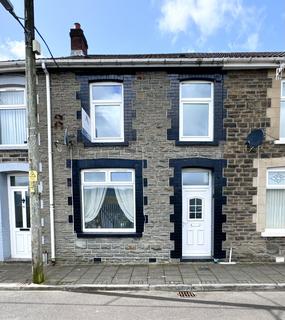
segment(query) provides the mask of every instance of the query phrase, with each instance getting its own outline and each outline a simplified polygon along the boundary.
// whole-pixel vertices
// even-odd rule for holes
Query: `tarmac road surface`
[[[120,320],[149,319],[162,320],[175,319],[209,319],[213,320],[232,319],[245,320],[256,319],[260,320],[267,319],[285,319],[285,292],[270,291],[256,292],[198,292],[195,297],[187,297],[181,298],[176,292],[140,291],[133,292],[125,291],[89,293],[60,291],[0,291],[0,319],[38,319],[47,319],[51,320],[74,319],[86,320],[90,319],[103,320],[116,319]]]

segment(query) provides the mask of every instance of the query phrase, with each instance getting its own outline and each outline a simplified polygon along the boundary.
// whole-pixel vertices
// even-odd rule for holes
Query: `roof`
[[[213,52],[199,53],[195,52],[187,53],[165,53],[159,54],[161,53],[151,54],[114,54],[88,55],[83,58],[90,59],[161,59],[165,58],[165,59],[169,58],[173,59],[178,58],[176,59],[183,58],[193,59],[214,58],[264,58],[273,57],[271,58],[285,57],[285,51],[281,52]],[[71,56],[67,57],[61,57],[64,58],[70,58],[74,59],[78,58],[82,58],[82,56]]]
[[[60,67],[72,69],[91,68],[143,68],[150,67],[167,68],[196,67],[200,68],[207,67],[217,67],[229,70],[232,69],[262,69],[267,68],[269,69],[282,67],[284,70],[285,64],[285,51],[280,52],[213,52],[199,53],[195,52],[191,53],[174,53],[134,54],[102,54],[82,56],[74,56],[56,57],[56,64],[52,58],[41,58],[37,59],[37,65],[40,69],[43,63],[49,68],[55,68]],[[0,61],[0,73],[9,72],[14,72],[18,70],[25,70],[25,60],[15,60],[13,61]]]

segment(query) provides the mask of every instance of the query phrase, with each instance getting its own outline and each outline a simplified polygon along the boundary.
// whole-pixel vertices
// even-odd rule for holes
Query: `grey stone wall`
[[[170,239],[170,234],[173,230],[173,225],[170,221],[170,216],[173,212],[173,207],[170,203],[169,197],[173,195],[173,187],[169,187],[169,178],[173,176],[173,172],[169,167],[169,159],[193,157],[222,158],[223,150],[223,145],[215,146],[175,146],[175,142],[167,140],[167,131],[170,127],[170,120],[167,115],[171,107],[169,99],[170,82],[167,72],[138,72],[133,78],[134,98],[132,105],[136,115],[132,125],[136,131],[137,137],[136,141],[130,141],[129,146],[99,147],[84,148],[81,142],[76,142],[71,152],[64,146],[54,147],[53,155],[54,159],[55,205],[56,252],[57,262],[93,262],[94,257],[101,258],[103,262],[113,263],[148,263],[150,258],[156,258],[158,262],[171,262],[170,253],[173,248],[173,243]],[[148,217],[148,222],[144,228],[143,238],[100,238],[78,239],[73,230],[73,224],[68,222],[68,216],[72,214],[72,206],[68,205],[68,199],[72,194],[72,190],[67,184],[67,180],[71,175],[71,171],[66,166],[66,159],[99,159],[97,158],[142,159],[147,160],[147,167],[143,173],[143,177],[148,179],[148,186],[144,188],[144,194],[148,199],[148,203],[144,208],[144,212]],[[64,128],[68,126],[70,133],[76,135],[81,126],[81,120],[77,120],[76,112],[81,110],[80,101],[76,99],[76,92],[80,89],[74,73],[65,72],[51,75],[52,116],[59,114],[63,116],[63,128],[55,128],[53,119],[53,141],[63,141]],[[45,81],[41,75],[39,90],[40,94],[41,122],[41,132],[43,172],[41,176],[44,182],[44,192],[42,196],[44,201],[44,208],[41,213],[48,221],[48,177],[46,152],[45,97],[43,81]],[[49,225],[47,220],[44,232],[46,239],[45,250],[49,251]]]
[[[228,186],[224,189],[227,197],[227,205],[223,207],[224,212],[227,216],[227,221],[224,225],[224,230],[227,236],[227,241],[223,243],[226,250],[232,245],[233,249],[233,259],[240,261],[275,261],[276,256],[285,254],[285,238],[262,238],[261,233],[256,231],[256,224],[252,218],[256,213],[256,207],[253,203],[253,196],[257,194],[257,188],[253,186],[253,180],[257,175],[257,169],[255,169],[253,163],[254,159],[263,158],[279,158],[285,155],[285,149],[284,145],[277,145],[267,140],[260,148],[258,152],[249,152],[245,145],[245,141],[248,134],[252,129],[259,128],[266,128],[270,126],[270,119],[266,117],[266,111],[271,105],[271,101],[267,97],[267,89],[272,87],[272,79],[268,78],[268,74],[267,70],[260,70],[256,71],[235,71],[229,72],[225,80],[225,87],[227,91],[227,97],[223,103],[227,112],[227,116],[224,122],[227,133],[227,139],[224,152],[224,158],[228,160],[228,165],[225,171]]]
[[[260,232],[256,232],[256,225],[253,221],[253,216],[256,212],[256,208],[252,201],[252,197],[257,191],[252,182],[257,173],[253,166],[253,161],[259,156],[263,158],[285,156],[285,147],[267,142],[260,148],[260,154],[248,152],[245,146],[245,137],[254,128],[267,128],[271,122],[266,116],[266,109],[270,107],[270,101],[267,97],[267,89],[271,87],[271,79],[268,78],[266,69],[256,71],[229,71],[225,77],[224,88],[226,92],[224,103],[226,114],[224,121],[227,139],[225,143],[221,142],[218,146],[175,146],[175,141],[167,140],[167,130],[172,127],[168,115],[171,108],[169,97],[170,87],[169,75],[165,72],[137,72],[133,78],[134,99],[131,104],[136,116],[132,121],[132,126],[136,133],[136,141],[130,141],[129,146],[84,147],[83,143],[76,141],[71,151],[62,145],[64,130],[67,126],[70,133],[76,136],[81,127],[81,120],[77,120],[77,112],[81,110],[80,101],[76,99],[76,93],[81,88],[73,72],[59,72],[51,75],[51,84],[53,131],[53,141],[59,141],[57,148],[53,143],[54,174],[56,253],[57,261],[63,263],[80,263],[93,262],[93,258],[101,258],[104,263],[148,263],[150,258],[156,258],[158,262],[171,262],[170,253],[173,248],[173,243],[170,239],[170,234],[173,230],[173,225],[170,221],[170,216],[173,212],[173,205],[170,204],[169,197],[173,195],[173,187],[169,186],[169,178],[174,176],[169,164],[169,159],[191,158],[196,157],[227,160],[227,166],[224,171],[224,175],[227,179],[227,186],[224,191],[228,202],[223,208],[223,212],[228,217],[223,229],[227,238],[222,247],[226,250],[233,246],[233,259],[240,261],[272,261],[276,255],[285,253],[285,238],[262,238]],[[144,194],[148,199],[148,204],[144,206],[144,214],[148,215],[148,222],[145,226],[143,238],[98,238],[78,239],[73,228],[73,223],[68,223],[68,218],[72,213],[72,206],[68,204],[68,197],[72,197],[72,190],[67,181],[71,176],[71,169],[66,166],[67,159],[98,159],[109,158],[147,160],[147,167],[143,172],[143,177],[148,179],[147,187],[144,187]],[[43,231],[45,238],[44,250],[50,252],[48,193],[47,138],[44,75],[39,76],[41,150],[41,159],[43,166],[41,177],[44,183],[42,216],[46,219]],[[63,127],[56,125],[55,115],[63,115]]]

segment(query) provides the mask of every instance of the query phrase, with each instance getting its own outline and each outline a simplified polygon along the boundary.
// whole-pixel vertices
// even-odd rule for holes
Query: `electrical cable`
[[[53,61],[57,67],[58,69],[59,67],[59,66],[50,49],[47,43],[44,38],[36,27],[34,27],[35,30],[44,43],[47,48],[48,51]],[[26,33],[30,32],[30,31],[26,29],[26,28],[21,21],[21,20],[25,20],[25,19],[18,16],[16,14],[14,11],[9,11],[11,15],[15,18],[22,27]]]

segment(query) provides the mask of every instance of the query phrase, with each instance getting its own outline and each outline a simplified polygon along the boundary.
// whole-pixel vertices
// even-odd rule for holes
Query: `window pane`
[[[97,138],[120,137],[121,135],[121,107],[119,106],[110,106],[96,105],[95,109],[96,137]]]
[[[132,181],[132,173],[130,172],[112,172],[111,175],[111,181]]]
[[[23,227],[23,223],[22,206],[22,192],[20,191],[16,191],[14,192],[14,196],[15,214],[15,220],[16,228],[21,228]]]
[[[85,172],[84,175],[84,181],[87,182],[104,182],[105,180],[105,172]]]
[[[268,176],[268,184],[271,185],[275,186],[282,185],[280,186],[285,185],[285,171],[269,171]]]
[[[266,228],[285,228],[285,190],[272,190],[268,189],[266,193]]]
[[[285,97],[285,81],[282,82],[282,86],[281,91],[282,89],[281,93],[282,97]]]
[[[184,98],[211,98],[211,84],[209,83],[191,83],[187,84],[182,84],[181,87],[181,97]]]
[[[97,85],[92,87],[92,94],[93,100],[98,100],[117,101],[121,101],[122,99],[122,86],[120,85]]]
[[[280,116],[280,138],[285,138],[285,101],[283,101],[282,103],[281,101]]]
[[[30,197],[28,193],[29,192],[25,192],[26,202],[26,214],[27,224],[27,228],[30,228],[31,227],[30,220]]]
[[[28,186],[29,184],[28,176],[24,176],[24,175],[22,176],[11,176],[10,178],[10,182],[11,186]]]
[[[209,173],[207,172],[184,172],[182,178],[183,176],[183,185],[208,185],[209,183]],[[196,204],[200,204],[202,203],[198,203]]]
[[[208,128],[208,123],[209,105],[207,104],[183,104],[183,136],[208,136],[209,133]]]
[[[0,105],[24,105],[24,91],[14,91],[10,90],[12,91],[0,91]]]
[[[26,132],[26,109],[0,109],[0,144],[23,144],[27,141]]]
[[[133,187],[122,187],[118,186],[112,187],[105,187],[101,187],[84,188],[84,212],[85,228],[94,229],[110,229],[134,228],[134,208]]]

